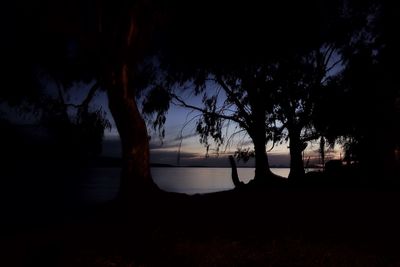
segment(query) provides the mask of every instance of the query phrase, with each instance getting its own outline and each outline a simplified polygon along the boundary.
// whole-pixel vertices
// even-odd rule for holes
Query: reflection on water
[[[172,192],[187,193],[187,194],[206,193],[228,190],[234,188],[231,178],[231,168],[181,168],[152,168],[153,179],[161,189]],[[244,183],[248,183],[254,176],[254,168],[238,168],[238,174],[240,178]],[[272,169],[273,172],[283,177],[287,177],[290,169],[283,168],[278,169]]]
[[[186,168],[182,167],[176,168],[170,168],[154,167],[152,171],[153,178],[156,184],[162,189],[166,191],[190,194],[203,193],[207,193],[232,189],[234,186],[231,179],[231,168]],[[78,195],[80,200],[87,203],[92,202],[103,202],[113,199],[117,194],[119,186],[119,182],[120,168],[97,168],[91,170],[89,175],[86,176],[82,181]],[[238,168],[238,172],[239,176],[244,183],[248,183],[254,176],[254,168]],[[289,172],[289,168],[272,168],[273,172],[283,177],[287,177]]]

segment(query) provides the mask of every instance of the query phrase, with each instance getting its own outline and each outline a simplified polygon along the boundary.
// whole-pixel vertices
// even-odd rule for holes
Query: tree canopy
[[[194,106],[184,102],[176,92],[172,95],[178,105],[199,111],[203,114],[197,125],[197,130],[201,137],[201,141],[208,147],[208,137],[214,139],[219,146],[223,141],[222,129],[225,120],[233,121],[248,133],[256,148],[256,170],[258,177],[264,176],[268,169],[266,161],[265,146],[267,140],[279,141],[283,139],[289,140],[290,144],[294,176],[301,176],[304,172],[301,153],[305,147],[305,142],[321,137],[326,138],[333,144],[337,138],[344,135],[339,126],[333,126],[329,120],[341,122],[334,112],[337,108],[321,109],[324,101],[332,104],[329,94],[342,95],[344,90],[353,90],[351,86],[344,89],[345,73],[352,67],[350,61],[360,45],[367,43],[366,37],[373,38],[374,34],[371,30],[373,19],[379,16],[379,4],[370,2],[362,4],[351,1],[330,1],[322,3],[313,2],[302,5],[286,2],[261,6],[251,5],[242,6],[217,4],[211,9],[196,5],[173,22],[172,31],[167,35],[161,56],[161,67],[165,68],[168,74],[162,82],[165,88],[172,88],[177,85],[185,86],[188,81],[192,83],[192,89],[197,94],[204,94],[202,107]],[[207,89],[213,83],[214,93]],[[363,55],[367,61],[372,55]],[[289,10],[288,6],[297,8]]]
[[[372,144],[381,157],[381,166],[391,161],[394,166],[394,151],[399,148],[397,118],[399,93],[394,68],[397,41],[391,31],[395,12],[391,5],[383,1],[308,1],[304,3],[286,0],[272,3],[213,1],[190,3],[183,1],[124,1],[117,3],[106,1],[60,1],[56,3],[44,0],[39,3],[26,2],[7,3],[6,9],[16,16],[3,15],[7,42],[2,43],[6,69],[3,80],[5,84],[0,96],[11,105],[19,105],[23,100],[44,110],[43,121],[59,123],[68,117],[68,109],[76,109],[77,118],[73,122],[86,130],[89,123],[99,132],[108,125],[99,111],[89,111],[88,106],[97,90],[103,90],[107,93],[110,109],[121,137],[124,163],[123,177],[139,177],[137,185],[147,184],[150,179],[148,136],[142,113],[156,113],[154,125],[163,134],[162,129],[171,100],[178,104],[201,112],[203,116],[198,120],[197,129],[203,143],[207,146],[209,136],[221,145],[225,140],[221,130],[227,121],[231,121],[246,132],[254,143],[256,162],[256,177],[260,179],[270,176],[265,143],[289,140],[293,175],[301,177],[304,171],[301,155],[307,141],[324,135],[331,142],[340,138],[362,145],[364,156],[368,154],[366,148]],[[68,103],[61,95],[79,81],[93,85],[81,105]],[[176,89],[188,85],[195,93],[204,95],[202,107],[186,104]],[[52,80],[59,88],[60,95],[52,99],[44,97],[42,79]],[[378,131],[370,121],[384,120],[382,131]],[[144,98],[143,110],[139,112],[138,95]],[[125,181],[125,187],[132,187],[133,183]],[[340,108],[335,107],[336,102],[344,103]],[[81,134],[93,134],[90,129]]]

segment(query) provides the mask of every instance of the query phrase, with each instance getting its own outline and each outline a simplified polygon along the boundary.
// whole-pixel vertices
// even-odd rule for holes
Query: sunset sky
[[[150,145],[151,153],[151,162],[185,166],[187,165],[216,166],[229,166],[228,155],[233,155],[238,146],[252,148],[252,143],[248,136],[241,134],[235,135],[230,146],[222,145],[218,154],[212,146],[209,152],[209,157],[206,157],[206,149],[199,141],[199,137],[195,131],[196,115],[200,114],[187,109],[171,104],[170,108],[168,112],[165,127],[165,137],[161,140],[156,132],[148,126],[151,137]],[[112,130],[106,129],[103,145],[103,156],[120,157],[121,153],[121,148],[118,133],[111,115],[109,111],[107,98],[105,93],[100,91],[93,100],[92,107],[95,108],[101,107],[106,113],[108,118],[112,125]],[[271,166],[289,166],[289,153],[287,142],[280,145],[278,143],[268,154],[269,159]],[[67,102],[76,104],[81,103],[90,87],[90,85],[80,83],[75,85],[65,93],[65,98]],[[310,163],[315,164],[319,163],[319,154],[317,153],[319,146],[318,142],[308,144],[305,154],[306,161],[310,156]],[[202,107],[201,96],[195,96],[188,91],[182,92],[182,96],[188,103]],[[22,118],[10,113],[11,119],[18,124],[26,125],[35,123],[34,120],[26,116]],[[334,150],[326,153],[327,159],[334,157],[339,158],[342,152],[339,146],[336,146]],[[56,96],[57,92],[55,85],[50,82],[46,84],[48,94]],[[239,162],[237,166],[253,166],[254,162],[251,160],[246,164]],[[228,135],[238,130],[232,124],[228,130]],[[272,144],[268,143],[267,149],[271,148]],[[8,110],[3,108],[3,113]]]
[[[229,166],[228,155],[232,155],[238,146],[247,147],[253,147],[252,143],[248,136],[242,134],[236,135],[228,147],[224,144],[220,149],[219,153],[216,153],[215,149],[210,149],[208,158],[206,158],[206,149],[199,141],[199,136],[195,133],[196,112],[172,104],[168,112],[165,127],[165,138],[161,140],[156,132],[151,127],[149,128],[151,136],[150,146],[151,152],[151,162],[185,166],[186,165],[217,166]],[[118,133],[111,116],[108,115],[109,120],[112,121],[113,126],[111,130],[106,130],[103,151],[103,155],[116,157],[120,155],[120,147]],[[269,160],[272,166],[283,166],[288,167],[290,162],[289,152],[287,143],[277,144],[268,154]],[[317,152],[319,146],[319,142],[309,143],[305,153],[305,159],[310,158],[310,163],[319,163],[319,156]],[[201,106],[201,97],[186,93],[184,93],[185,99],[190,103],[194,105]],[[105,111],[109,114],[105,94],[100,93],[95,102],[105,108]],[[326,158],[339,158],[342,151],[337,145],[334,150],[326,152]],[[238,166],[251,166],[255,163],[251,160],[246,164],[239,162]],[[233,124],[228,131],[235,132]],[[267,149],[271,148],[272,144],[268,142]],[[179,147],[180,145],[180,156],[178,156]]]

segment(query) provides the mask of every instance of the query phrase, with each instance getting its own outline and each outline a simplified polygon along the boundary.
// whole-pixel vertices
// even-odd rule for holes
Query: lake
[[[219,168],[171,167],[167,168],[161,167],[153,167],[152,172],[153,178],[156,184],[162,189],[166,191],[190,194],[203,193],[208,193],[233,189],[234,187],[231,178],[231,168]],[[104,202],[113,199],[117,194],[119,187],[119,182],[120,168],[92,168],[89,173],[81,178],[80,190],[77,193],[81,201],[88,203],[95,203]],[[240,178],[244,183],[248,183],[254,176],[254,168],[238,168],[238,173]],[[276,174],[285,177],[289,175],[289,168],[272,168],[271,170]]]
[[[188,194],[205,193],[228,190],[234,188],[231,178],[231,168],[181,168],[152,168],[153,179],[161,189],[166,191],[184,193]],[[248,183],[254,176],[254,168],[238,168],[238,174],[240,178],[244,183]],[[289,168],[277,168],[272,170],[274,173],[284,177],[287,177],[289,173]]]

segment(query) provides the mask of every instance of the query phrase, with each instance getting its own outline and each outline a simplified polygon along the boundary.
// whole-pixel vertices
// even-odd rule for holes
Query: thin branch
[[[64,102],[64,106],[70,107],[77,108],[77,109],[83,107],[79,104],[65,103]]]
[[[65,99],[62,91],[62,85],[57,83],[58,87],[57,85],[58,95],[61,102],[62,103],[64,104],[65,103]]]
[[[187,120],[190,113],[189,113],[186,118],[186,120],[180,131],[180,137],[179,135],[180,140],[178,148],[177,163],[178,167],[180,164],[180,160],[181,150],[183,139],[183,134],[184,128],[196,118],[200,116],[201,116],[201,114],[193,116],[190,120]]]
[[[242,136],[242,137],[238,143],[238,144],[242,144],[239,146],[243,146],[244,144],[244,138],[245,140],[247,133],[248,135],[248,131],[246,134]]]
[[[195,115],[191,118],[188,121],[187,119],[189,118],[186,118],[186,120],[182,127],[180,131],[180,137],[184,136],[183,135],[183,132],[186,127],[195,119],[201,116],[203,114],[199,114]]]
[[[301,138],[301,141],[304,142],[308,142],[319,138],[321,136],[318,134],[311,134],[313,135],[306,136]]]
[[[90,89],[87,96],[86,97],[82,102],[80,105],[82,108],[87,107],[88,107],[89,104],[94,97],[95,94],[100,86],[100,83],[98,82],[96,82]]]
[[[335,50],[336,50],[334,46],[333,45],[329,45],[331,46],[329,47],[324,55],[324,59],[325,59],[323,63],[324,64],[324,68],[328,68],[327,67],[332,56]],[[328,53],[329,51],[329,55]]]
[[[239,100],[239,99],[235,97],[233,92],[230,89],[227,84],[223,81],[221,77],[217,76],[216,75],[216,80],[221,86],[227,94],[234,102],[238,109],[240,115],[244,118],[247,125],[250,125],[251,123],[251,119],[250,115],[246,112],[246,110],[244,106]]]
[[[332,70],[335,66],[344,61],[343,60],[342,58],[340,59],[331,65],[326,71],[326,73],[327,73]]]
[[[63,111],[63,116],[65,116],[65,118],[70,118],[68,117],[67,106],[65,104],[65,98],[63,92],[63,86],[60,82],[56,81],[58,91],[59,99],[61,102],[62,106],[63,105],[62,109],[63,107],[62,113]]]
[[[272,143],[272,147],[268,150],[267,149],[267,153],[272,151],[275,146],[275,143],[277,142],[273,141]]]
[[[230,147],[231,142],[235,135],[236,136],[238,134],[239,134],[245,131],[245,129],[241,129],[241,130],[235,132],[231,134],[227,140],[226,145],[224,151],[225,153],[228,147],[229,145]]]
[[[80,104],[64,103],[65,106],[76,108],[78,109],[83,108],[88,108],[88,106],[94,97],[95,94],[97,90],[100,86],[100,85],[97,81],[90,89],[87,95],[84,100]]]
[[[229,133],[227,132],[229,132],[230,124],[231,121],[229,119],[228,121],[225,128],[225,135],[227,138]],[[228,139],[229,141],[229,138]],[[228,142],[227,143],[228,145]],[[226,148],[225,149],[226,151]]]
[[[220,118],[234,121],[240,124],[241,125],[244,123],[236,117],[234,116],[230,116],[218,113],[208,111],[208,110],[195,106],[188,104],[183,100],[176,95],[175,94],[171,94],[171,96],[180,103],[176,105],[183,107],[199,111],[204,114],[207,115],[215,116]]]

